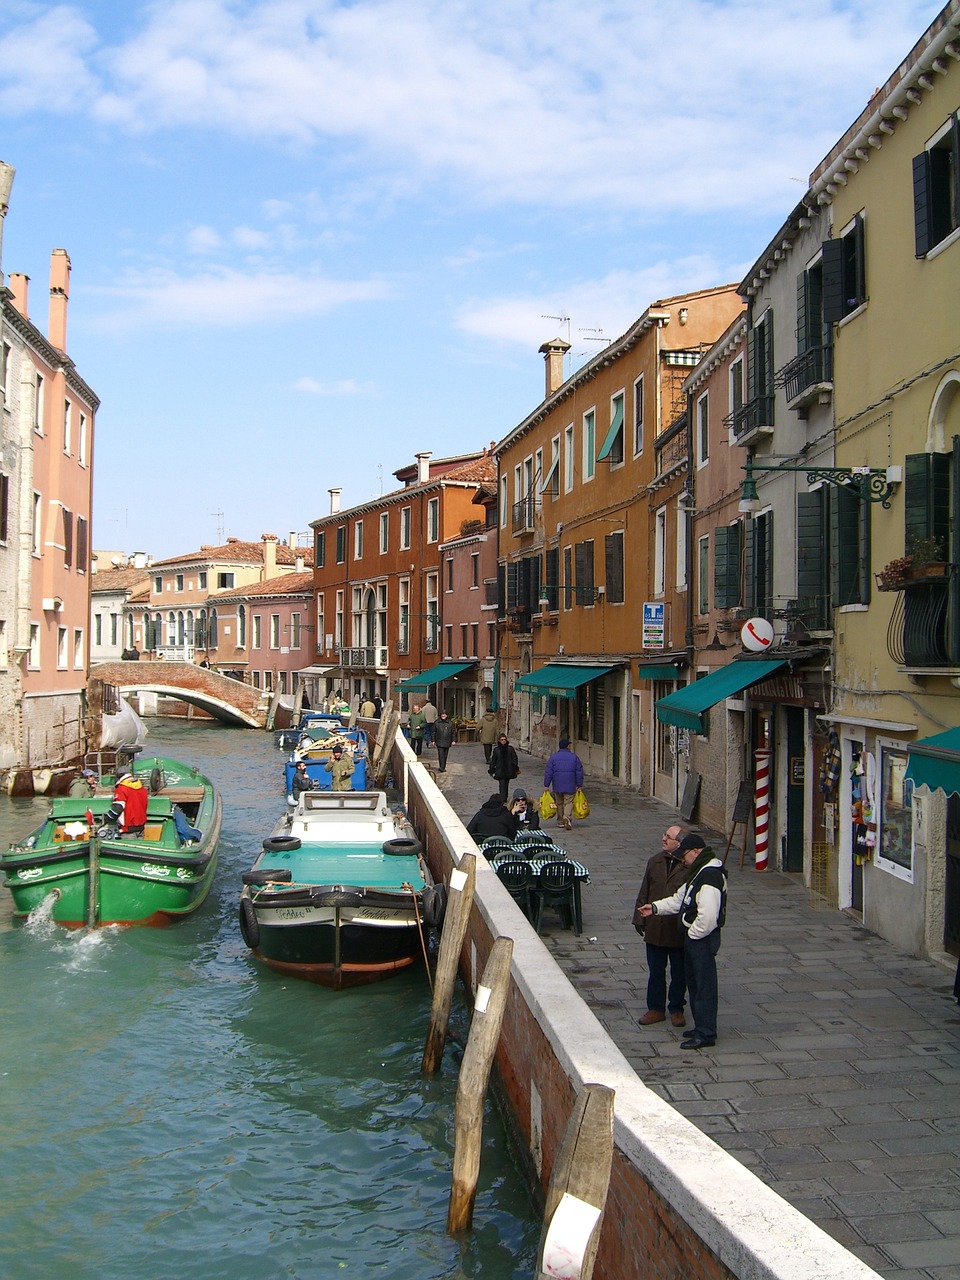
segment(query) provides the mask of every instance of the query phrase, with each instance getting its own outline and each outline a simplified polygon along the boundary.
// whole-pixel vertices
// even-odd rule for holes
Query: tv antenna
[[[569,315],[548,315],[542,314],[540,318],[555,320],[566,326],[566,337],[569,342],[571,339],[571,320]]]
[[[222,545],[224,536],[224,523],[223,525],[224,514],[222,510],[219,509],[210,514],[217,518],[217,531],[218,545]]]

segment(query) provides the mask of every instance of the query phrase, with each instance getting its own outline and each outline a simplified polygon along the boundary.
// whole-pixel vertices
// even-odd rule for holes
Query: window
[[[687,524],[686,513],[681,504],[683,498],[678,498],[677,503],[676,528],[676,587],[681,590],[686,589],[687,583]]]
[[[507,524],[508,502],[508,484],[506,475],[502,475],[500,481],[500,499],[499,503],[500,509],[500,527],[505,528]]]
[[[479,589],[479,553],[471,553],[471,590]]]
[[[409,549],[411,544],[411,507],[403,507],[400,513],[400,550]]]
[[[70,400],[65,400],[64,405],[63,452],[68,455],[71,453],[72,443],[72,406]]]
[[[73,513],[65,508],[62,509],[63,527],[64,568],[68,568],[72,567],[73,561],[73,542],[74,522]]]
[[[9,475],[0,472],[0,541],[5,543],[8,539],[9,482]]]
[[[241,604],[238,608],[238,647],[242,648],[246,648],[246,624],[247,616],[246,607]]]
[[[592,479],[595,473],[596,457],[595,425],[596,421],[595,411],[591,409],[583,415],[582,442],[583,453],[582,462],[582,477],[585,482]]]
[[[915,253],[918,258],[924,257],[960,227],[960,119],[955,112],[928,143],[924,151],[913,159],[913,177],[915,224]]]
[[[263,672],[263,687],[266,692],[273,692],[273,672],[269,670]]]
[[[217,574],[217,586],[218,590],[233,589],[235,586],[235,573],[231,571],[224,571]]]
[[[735,420],[744,403],[744,379],[743,375],[744,363],[742,356],[732,362],[729,372],[729,405],[731,422]]]
[[[839,486],[833,486],[830,496],[831,595],[833,604],[838,607],[853,604],[869,603],[871,582],[870,562],[871,502],[859,500],[857,494]]]
[[[699,469],[709,461],[709,393],[705,392],[696,400],[695,427],[695,436],[694,445],[696,457],[696,464]]]
[[[76,520],[76,568],[79,573],[86,573],[88,566],[89,544],[89,525],[87,520],[82,517],[78,516]]]
[[[0,347],[0,387],[6,391],[10,367],[11,346],[4,341]]]
[[[252,648],[259,650],[262,644],[262,622],[261,615],[252,615]]]
[[[564,492],[571,492],[574,485],[575,464],[574,455],[574,427],[572,423],[565,428],[564,435]]]
[[[432,652],[437,651],[439,640],[439,582],[437,573],[429,573],[426,578],[426,638],[425,649]]]
[[[5,668],[8,666],[9,656],[7,636],[5,621],[0,620],[0,668]]]
[[[453,646],[453,626],[449,624],[444,627],[445,656],[449,658],[453,656],[452,652]]]
[[[200,590],[207,590],[207,571],[200,571],[198,575],[198,586]]]
[[[655,515],[655,530],[653,590],[655,596],[663,596],[665,588],[666,536],[666,508],[660,508]]]
[[[346,526],[339,526],[336,531],[336,564],[344,564],[346,557]]]
[[[471,647],[469,652],[470,656],[475,657],[479,655],[479,623],[471,623]]]
[[[301,645],[301,615],[299,611],[291,612],[290,633],[290,649],[300,650]]]
[[[633,408],[633,451],[635,457],[643,452],[644,440],[644,379],[641,375],[634,383],[633,388],[634,403]]]
[[[84,667],[84,654],[83,633],[82,629],[74,629],[73,634],[73,663],[74,669],[82,670]]]
[[[826,324],[836,323],[866,302],[864,227],[864,218],[859,212],[838,238],[825,241],[822,247],[823,281],[823,319]]]
[[[608,461],[613,467],[624,462],[624,393],[620,392],[611,397],[610,408],[610,424],[596,461]]]
[[[829,550],[829,490],[826,484],[814,489],[799,491],[797,495],[797,606],[800,618],[806,627],[813,630],[825,629],[829,625],[830,577]]]
[[[258,671],[252,671],[252,686],[256,689],[261,689],[261,673]]]
[[[622,530],[604,536],[606,600],[608,604],[624,603],[624,560],[623,555],[624,539]]]
[[[32,527],[32,549],[33,555],[38,556],[42,554],[42,499],[40,494],[34,491],[33,498]]]
[[[219,643],[218,624],[218,611],[214,609],[210,612],[209,623],[209,647],[216,649]]]
[[[551,462],[541,488],[541,494],[548,492],[551,498],[556,498],[559,493],[560,467],[560,436],[558,435],[551,439]]]
[[[175,588],[177,592],[183,592],[184,588],[184,574],[177,574],[175,580],[176,584]]]
[[[399,580],[398,587],[398,638],[397,645],[399,653],[407,653],[409,649],[409,631],[410,611],[409,606],[410,580],[405,577]]]
[[[316,603],[316,648],[317,652],[325,652],[327,647],[326,641],[325,624],[324,595],[322,592],[317,594]]]
[[[555,547],[546,549],[545,558],[545,579],[541,594],[547,601],[548,609],[554,611],[559,608],[560,560],[559,548]]]
[[[912,810],[913,782],[905,777],[908,761],[907,753],[880,743],[880,788],[876,860],[878,867],[912,883],[914,878],[913,861],[913,833]]]
[[[563,589],[564,610],[570,610],[573,605],[573,548],[568,545],[563,548]]]
[[[496,657],[497,649],[497,632],[495,623],[491,622],[487,624],[487,653],[490,658]]]
[[[454,588],[454,562],[452,556],[446,560],[446,592],[452,592]]]
[[[575,582],[577,603],[584,606],[590,606],[594,604],[595,581],[594,576],[594,540],[586,540],[575,545],[574,563],[575,567]]]
[[[747,417],[737,424],[740,431],[749,430],[761,426],[772,426],[774,422],[774,375],[773,320],[772,310],[767,309],[747,334]]]
[[[460,635],[461,645],[461,657],[465,658],[469,656],[468,649],[468,639],[469,633],[468,628],[468,624],[464,623],[460,625],[461,637]]]
[[[380,554],[384,554],[388,551],[389,543],[389,512],[382,512],[379,517],[379,548]]]
[[[431,543],[439,541],[439,497],[433,497],[428,500],[427,507],[427,541]]]
[[[314,547],[315,551],[315,563],[316,567],[321,568],[325,567],[325,532],[316,530]]]
[[[87,433],[88,427],[86,415],[80,412],[79,417],[78,440],[78,461],[81,466],[86,466],[87,462]]]
[[[42,375],[37,373],[35,379],[34,413],[33,430],[39,434],[43,435],[44,399],[44,379]]]
[[[58,669],[66,669],[67,665],[67,652],[68,632],[66,627],[60,626],[57,630],[57,665]]]
[[[698,539],[698,580],[697,613],[702,614],[709,613],[709,534]]]
[[[100,646],[103,642],[103,630],[102,626],[103,620],[103,615],[97,613],[94,617],[95,645]]]
[[[335,606],[335,620],[334,643],[337,648],[342,648],[344,641],[345,611],[345,597],[343,589],[338,589],[336,593]]]
[[[119,641],[119,616],[115,613],[111,613],[110,618],[110,644],[116,646]]]
[[[280,648],[280,618],[279,614],[275,613],[270,615],[270,648],[276,650]]]
[[[773,604],[773,533],[772,529],[773,511],[766,511],[744,521],[744,552],[745,606],[752,614],[771,616]]]
[[[29,658],[28,660],[30,669],[36,670],[40,668],[40,631],[39,624],[31,623],[29,630]]]
[[[156,575],[153,580],[154,586],[154,593],[161,594],[163,590],[163,580],[161,575]]]
[[[356,520],[354,527],[354,560],[360,560],[363,556],[363,520]]]
[[[737,522],[731,525],[717,527],[714,531],[714,603],[717,610],[739,607],[742,597],[742,568],[741,564],[742,524]]]

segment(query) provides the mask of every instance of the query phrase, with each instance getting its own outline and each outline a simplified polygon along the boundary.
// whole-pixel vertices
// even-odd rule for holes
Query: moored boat
[[[0,856],[0,866],[14,901],[14,915],[22,918],[52,898],[51,919],[69,928],[138,924],[160,927],[197,909],[206,898],[214,878],[221,823],[221,801],[211,781],[194,768],[169,758],[155,757],[137,761],[129,771],[148,791],[142,834],[125,833],[110,817],[117,775],[102,774],[92,795],[55,799],[44,824]]]
[[[365,792],[368,781],[369,747],[366,731],[359,728],[337,728],[326,720],[316,720],[303,728],[297,744],[284,767],[285,786],[288,796],[292,796],[293,777],[298,764],[303,762],[313,787],[318,790],[331,788],[332,776],[325,766],[332,756],[333,748],[339,744],[353,762],[354,770],[350,780],[352,790]]]
[[[441,925],[445,900],[445,886],[434,884],[417,838],[402,812],[392,809],[383,791],[305,791],[294,809],[278,822],[252,869],[244,874],[240,903],[240,928],[245,942],[257,958],[274,970],[337,989],[378,981],[425,958],[428,929]]]

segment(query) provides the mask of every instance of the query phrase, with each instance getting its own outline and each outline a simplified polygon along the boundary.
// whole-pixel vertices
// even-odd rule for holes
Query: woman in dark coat
[[[501,733],[491,755],[488,771],[491,777],[498,781],[501,799],[506,802],[511,780],[517,777],[520,772],[518,757],[515,748],[509,744],[506,734]]]

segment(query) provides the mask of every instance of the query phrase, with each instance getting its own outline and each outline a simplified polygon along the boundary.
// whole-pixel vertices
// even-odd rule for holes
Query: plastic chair
[[[572,864],[565,861],[553,861],[541,866],[537,883],[533,891],[534,925],[538,934],[541,929],[544,909],[549,907],[557,911],[564,928],[573,927],[575,934],[580,936],[582,925],[576,891],[576,876]]]
[[[487,857],[496,856],[496,851],[503,850],[512,850],[512,842],[507,836],[491,836],[483,839],[480,843],[479,848]]]
[[[517,859],[508,859],[498,863],[495,868],[497,876],[512,898],[517,902],[527,919],[531,919],[532,902],[531,897],[531,890],[534,884],[534,876],[530,863]]]

